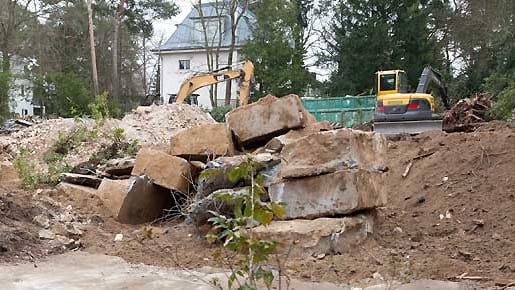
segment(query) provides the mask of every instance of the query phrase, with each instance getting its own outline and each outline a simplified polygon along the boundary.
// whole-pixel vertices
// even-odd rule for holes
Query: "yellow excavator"
[[[248,104],[250,95],[251,84],[254,74],[254,66],[252,62],[247,59],[243,64],[241,69],[237,70],[229,70],[229,67],[225,67],[211,72],[194,75],[185,80],[181,85],[175,100],[176,103],[183,103],[185,99],[189,97],[197,90],[203,87],[235,79],[240,79],[239,106]]]
[[[432,95],[427,93],[430,84],[437,88],[444,105],[448,109],[449,105],[447,89],[439,73],[429,66],[426,66],[422,73],[415,93],[408,93],[408,83],[406,72],[402,70],[377,71],[376,76],[376,84],[377,100],[373,123],[374,127],[374,131],[387,134],[408,133],[417,133],[434,130],[442,131],[442,119],[440,115],[436,113],[436,102]]]

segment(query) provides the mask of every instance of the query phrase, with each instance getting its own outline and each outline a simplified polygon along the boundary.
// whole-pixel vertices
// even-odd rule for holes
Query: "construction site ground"
[[[482,126],[472,133],[444,133],[434,132],[411,136],[396,136],[389,139],[387,155],[387,183],[388,205],[375,211],[376,220],[372,239],[348,254],[305,258],[288,258],[285,265],[287,275],[301,280],[363,285],[378,277],[388,280],[410,281],[415,279],[456,280],[460,277],[473,277],[473,283],[486,288],[507,285],[515,281],[515,128],[510,124],[493,122]],[[207,230],[184,223],[181,218],[155,222],[151,227],[125,225],[105,216],[106,209],[94,195],[73,195],[48,187],[35,190],[22,190],[17,182],[1,182],[0,187],[0,264],[30,262],[36,265],[47,256],[60,253],[64,250],[55,250],[48,241],[39,239],[38,233],[41,229],[32,219],[50,206],[57,211],[73,211],[77,218],[90,221],[83,229],[80,251],[118,256],[132,263],[193,269],[209,266],[228,269],[233,259],[228,255],[217,261],[211,256],[219,246],[206,243],[204,236]],[[121,241],[113,241],[117,234],[124,235]]]

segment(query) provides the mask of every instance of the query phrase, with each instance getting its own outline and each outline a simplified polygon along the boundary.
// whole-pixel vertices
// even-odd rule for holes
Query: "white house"
[[[201,17],[196,6],[191,11],[182,23],[178,25],[176,30],[164,45],[153,51],[159,55],[160,71],[160,93],[162,102],[167,103],[177,93],[182,82],[188,77],[196,73],[208,71],[204,33]],[[218,68],[227,66],[227,61],[231,36],[230,18],[223,6],[215,7],[216,3],[203,3],[201,9],[209,41],[213,46],[218,47],[218,34],[219,17],[222,17],[221,41]],[[233,56],[233,64],[243,60],[240,52],[242,44],[251,36],[250,25],[255,22],[255,15],[247,10],[239,22],[236,32],[236,47]],[[199,106],[211,107],[209,95],[209,86],[196,91]],[[217,91],[217,104],[223,104],[226,88],[225,83],[219,83]],[[237,80],[233,80],[231,97],[233,105],[237,99],[238,89]]]
[[[32,83],[27,76],[25,69],[25,59],[14,56],[11,60],[11,73],[12,77],[11,82],[11,87],[9,92],[10,100],[10,112],[14,114],[17,117],[23,117],[32,116],[35,114],[41,114],[41,108],[33,104],[33,94]]]

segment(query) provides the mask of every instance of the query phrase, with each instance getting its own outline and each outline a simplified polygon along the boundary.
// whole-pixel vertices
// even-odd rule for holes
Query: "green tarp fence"
[[[359,124],[372,120],[376,99],[376,95],[370,95],[366,96],[352,96],[323,98],[302,98],[303,106],[320,121],[325,120],[333,123],[337,123],[342,127],[351,127],[352,125]]]

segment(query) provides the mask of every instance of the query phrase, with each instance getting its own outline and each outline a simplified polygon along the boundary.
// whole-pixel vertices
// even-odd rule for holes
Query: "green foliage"
[[[512,81],[511,85],[507,87],[503,90],[497,95],[496,102],[492,110],[494,117],[501,120],[515,120],[515,81]]]
[[[0,122],[9,117],[9,92],[11,85],[11,76],[9,72],[4,72],[0,71]]]
[[[407,71],[411,87],[415,88],[425,63],[437,68],[441,67],[442,56],[438,49],[436,38],[428,28],[436,23],[432,16],[438,9],[439,0],[427,1],[405,0],[388,1],[372,0],[367,1],[355,0],[349,1],[338,1],[333,5],[329,1],[323,2],[331,8],[323,11],[335,14],[328,28],[330,37],[326,39],[327,51],[320,56],[321,62],[327,62],[336,64],[336,70],[332,71],[327,87],[329,95],[358,94],[371,90],[374,86],[374,73],[379,70],[394,69],[403,69]]]
[[[91,111],[91,115],[94,120],[99,124],[103,124],[104,120],[105,119],[110,117],[110,112],[107,97],[108,99],[108,94],[109,93],[105,92],[100,95],[96,96],[94,102],[91,102],[88,106],[89,110]]]
[[[45,76],[34,77],[34,98],[37,103],[45,104],[47,113],[57,115],[63,117],[74,117],[78,115],[88,115],[89,111],[88,104],[93,103],[87,79],[84,79],[75,72],[59,72],[55,73],[51,73]]]
[[[220,122],[225,122],[225,115],[233,109],[231,106],[217,106],[219,107],[214,107],[210,110],[206,110],[213,118],[215,121]]]
[[[14,160],[13,165],[19,176],[22,181],[23,188],[31,189],[35,188],[38,183],[38,175],[35,173],[36,169],[35,164],[30,157],[29,151],[25,148],[21,148],[18,157]]]
[[[211,242],[220,241],[224,249],[234,252],[242,256],[237,269],[234,269],[228,279],[228,289],[234,289],[235,283],[238,285],[237,289],[258,289],[258,283],[263,282],[268,289],[271,285],[274,277],[270,269],[264,266],[270,256],[275,250],[278,242],[267,240],[256,239],[249,231],[249,227],[270,224],[274,217],[282,218],[284,213],[281,206],[272,202],[263,202],[260,197],[266,194],[263,177],[255,173],[259,164],[248,155],[246,161],[229,172],[227,177],[231,180],[243,179],[250,185],[235,193],[222,192],[213,195],[214,198],[234,205],[234,217],[228,217],[212,211],[213,217],[208,220],[213,224],[217,234],[208,234],[207,239]]]
[[[300,3],[305,1],[294,1],[264,0],[258,2],[253,10],[256,16],[256,22],[252,27],[252,39],[245,44],[242,51],[245,56],[255,63],[255,75],[259,90],[255,93],[258,98],[267,94],[281,96],[293,93],[301,95],[310,80],[309,75],[305,69],[303,60],[306,54],[304,42],[304,32],[307,14],[310,9],[310,5]]]
[[[135,156],[139,148],[138,142],[136,139],[129,141],[125,140],[127,139],[124,130],[121,128],[114,128],[111,133],[109,137],[111,144],[101,151],[89,157],[89,161],[96,164],[103,164],[109,160],[114,158],[133,157]]]

